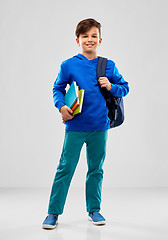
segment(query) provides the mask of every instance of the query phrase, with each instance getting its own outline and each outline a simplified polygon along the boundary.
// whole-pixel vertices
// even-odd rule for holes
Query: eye
[[[97,38],[97,35],[94,35],[93,38]]]

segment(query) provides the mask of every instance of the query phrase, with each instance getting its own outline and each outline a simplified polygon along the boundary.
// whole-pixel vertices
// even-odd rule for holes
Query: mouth
[[[86,44],[87,47],[93,47],[95,45],[93,44]]]

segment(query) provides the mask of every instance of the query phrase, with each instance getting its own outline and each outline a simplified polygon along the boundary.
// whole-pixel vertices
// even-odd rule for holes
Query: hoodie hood
[[[80,53],[74,56],[74,57],[88,62],[97,62],[98,61],[98,57],[90,60]]]

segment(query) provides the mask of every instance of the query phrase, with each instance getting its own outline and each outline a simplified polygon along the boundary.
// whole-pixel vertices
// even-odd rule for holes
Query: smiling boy
[[[99,86],[104,87],[112,94],[118,97],[125,97],[129,91],[128,83],[123,78],[116,68],[115,64],[112,60],[108,60],[106,70],[106,77],[102,77],[97,81],[96,71],[98,59],[97,50],[102,41],[101,34],[101,24],[91,18],[80,21],[76,28],[76,43],[81,47],[81,52],[73,57],[66,60],[61,64],[60,70],[53,87],[53,93],[54,103],[60,112],[62,117],[65,121],[65,137],[62,152],[56,174],[54,180],[51,192],[48,210],[48,215],[44,221],[42,227],[46,229],[55,228],[58,220],[58,215],[62,214],[64,207],[69,187],[78,162],[81,150],[84,143],[86,143],[87,161],[88,169],[86,179],[86,209],[88,213],[89,220],[91,220],[93,224],[100,225],[107,223],[105,219],[100,213],[102,183],[103,179],[103,165],[106,153],[107,132],[110,127],[110,121],[108,117],[108,109],[106,105],[106,102],[100,91]],[[65,103],[64,98],[66,92],[65,89],[68,83],[70,85],[75,80],[80,89],[85,89],[85,93],[82,110],[80,114],[73,116],[72,111]]]

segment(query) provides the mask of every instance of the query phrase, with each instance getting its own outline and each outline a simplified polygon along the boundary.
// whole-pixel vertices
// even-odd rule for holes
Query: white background
[[[167,11],[167,1],[159,0],[115,0],[93,1],[87,0],[83,1],[75,0],[69,1],[39,0],[0,0],[0,7],[0,109],[0,187],[51,187],[61,152],[64,136],[64,126],[61,121],[60,114],[53,104],[52,91],[53,84],[58,73],[61,62],[80,52],[80,48],[76,45],[74,32],[78,22],[89,17],[94,18],[102,24],[102,44],[98,50],[98,54],[109,58],[116,62],[118,69],[130,86],[130,94],[124,99],[126,120],[121,127],[110,130],[108,136],[107,155],[104,167],[104,187],[168,187],[167,121],[168,113],[167,86],[168,88],[167,69],[168,38],[167,27],[168,18]],[[87,169],[85,150],[85,145],[81,153],[81,157],[72,182],[71,186],[76,187],[84,186]]]

